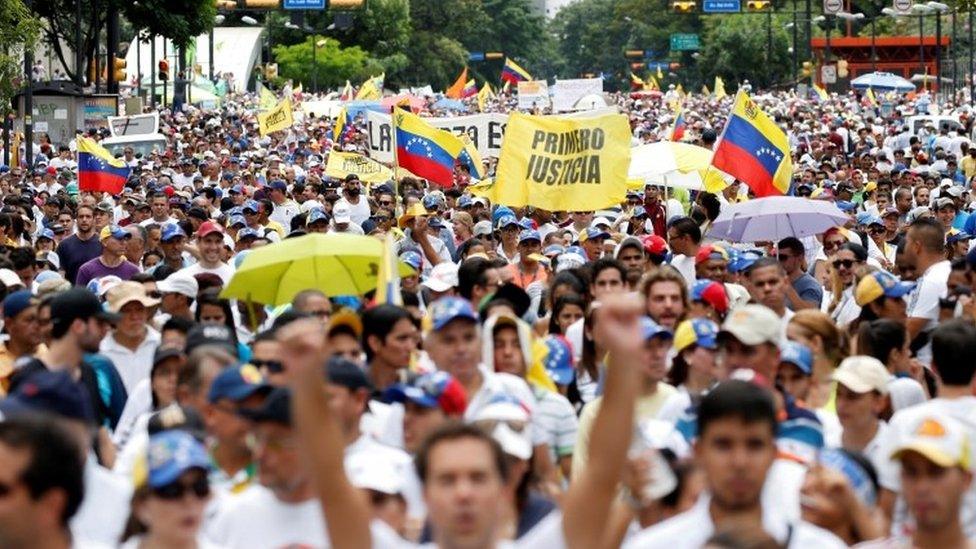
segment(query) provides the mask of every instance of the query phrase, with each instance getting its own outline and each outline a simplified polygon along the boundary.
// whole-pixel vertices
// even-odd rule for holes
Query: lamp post
[[[939,85],[939,89],[941,92],[942,55],[941,42],[942,26],[942,14],[949,11],[948,5],[934,1],[930,1],[926,3],[926,7],[935,14],[936,22],[936,39],[935,54],[936,68],[935,72],[936,76],[936,81]]]

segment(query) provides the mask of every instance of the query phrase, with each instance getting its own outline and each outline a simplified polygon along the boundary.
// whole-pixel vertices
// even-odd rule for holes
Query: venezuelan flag
[[[533,79],[531,75],[524,69],[517,64],[510,58],[506,58],[501,75],[501,80],[508,82],[512,84],[516,84],[520,81],[529,81]]]
[[[83,136],[78,136],[76,141],[78,157],[79,191],[97,191],[106,192],[116,195],[121,193],[132,169],[124,161],[115,158],[105,149],[94,141]]]
[[[447,131],[432,127],[416,115],[397,109],[393,114],[395,131],[396,155],[397,164],[418,176],[440,185],[449,187],[453,185],[453,176],[454,164],[464,147],[463,143],[455,136]]]
[[[333,142],[336,143],[340,142],[343,132],[347,123],[347,111],[346,107],[342,107],[336,118],[334,127],[333,128]]]
[[[476,85],[476,81],[473,79],[471,79],[466,82],[461,92],[461,98],[467,98],[478,94],[478,89]]]
[[[746,183],[757,197],[784,195],[788,191],[792,175],[792,161],[787,136],[748,96],[744,91],[740,91],[736,97],[732,112],[714,150],[712,166]]]
[[[683,111],[682,109],[678,114],[675,120],[670,137],[670,141],[676,142],[681,140],[684,136],[685,132],[687,126]]]
[[[376,304],[390,304],[399,306],[403,304],[400,288],[399,267],[392,234],[388,232],[383,239],[383,250],[377,278],[377,289],[374,300]]]
[[[459,137],[464,146],[458,157],[459,162],[468,168],[469,172],[474,179],[480,180],[484,179],[486,175],[480,154],[475,144],[467,133],[462,133]]]

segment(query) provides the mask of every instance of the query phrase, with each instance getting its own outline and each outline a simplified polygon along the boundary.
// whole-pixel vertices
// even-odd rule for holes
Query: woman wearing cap
[[[901,282],[893,275],[884,271],[877,271],[864,276],[858,283],[854,292],[855,300],[861,311],[857,321],[851,323],[851,334],[856,333],[858,324],[884,318],[902,322],[906,317],[906,311],[907,305],[904,298],[915,286],[914,282]]]
[[[185,431],[173,430],[157,433],[150,438],[146,464],[147,476],[133,494],[131,513],[121,540],[121,549],[183,548],[212,549],[217,547],[200,537],[200,530],[211,492],[207,474],[210,461],[202,444]]]
[[[698,400],[717,382],[725,378],[725,373],[718,367],[715,357],[717,346],[716,337],[719,329],[717,324],[706,318],[694,318],[680,322],[675,331],[673,346],[675,355],[668,376],[668,383],[676,387],[679,392],[687,394],[692,404],[697,405]]]

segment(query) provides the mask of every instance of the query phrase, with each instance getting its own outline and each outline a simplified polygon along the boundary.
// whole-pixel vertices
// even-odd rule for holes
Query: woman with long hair
[[[856,270],[866,262],[868,256],[865,248],[859,244],[847,242],[838,249],[829,264],[829,288],[831,297],[826,310],[835,324],[843,326],[857,318],[860,313],[860,308],[857,304],[854,295],[857,279],[855,275]]]
[[[133,494],[130,516],[121,540],[121,549],[214,549],[215,546],[205,541],[200,534],[205,509],[211,493],[208,477],[209,458],[202,444],[185,431],[172,430],[160,432],[151,436],[147,453],[147,477]]]
[[[548,329],[548,334],[554,334],[565,335],[568,327],[583,317],[586,307],[586,300],[579,294],[572,293],[563,295],[556,300],[549,318]]]

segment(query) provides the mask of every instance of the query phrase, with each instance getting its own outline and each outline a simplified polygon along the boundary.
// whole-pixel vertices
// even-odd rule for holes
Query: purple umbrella
[[[851,219],[833,204],[835,203],[798,197],[784,196],[776,196],[753,199],[747,202],[725,205],[708,232],[708,237],[735,242],[750,242],[769,241],[776,242],[787,237],[801,238],[822,233],[833,227],[842,226]]]

